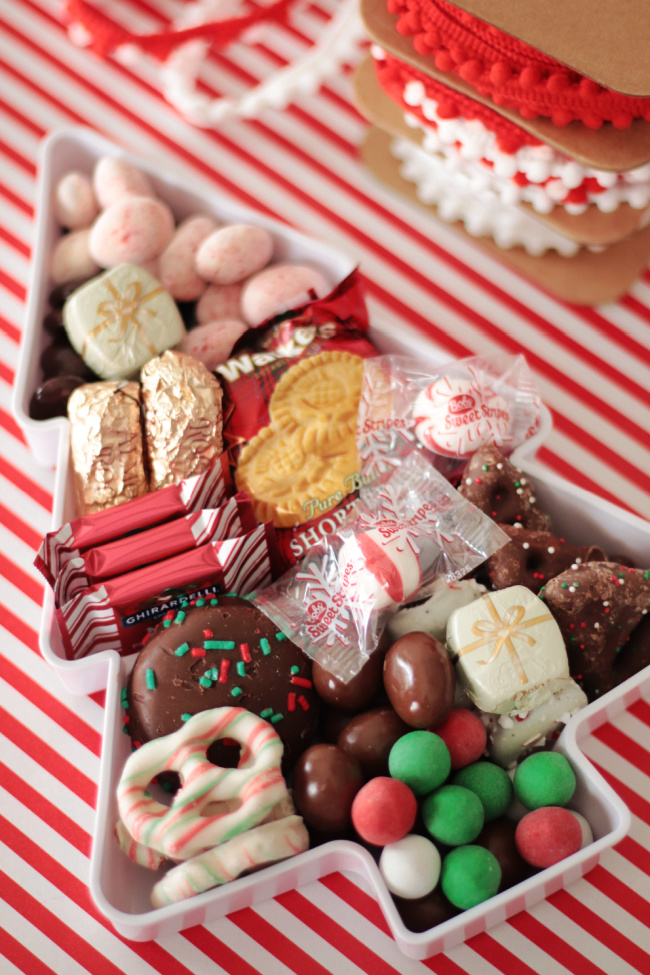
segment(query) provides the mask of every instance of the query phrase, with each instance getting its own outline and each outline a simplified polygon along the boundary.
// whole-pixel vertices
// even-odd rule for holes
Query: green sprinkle
[[[201,598],[199,598],[196,602],[196,606],[199,607],[201,607],[205,605],[205,600]]]
[[[568,588],[568,584],[566,583],[562,583],[561,586],[563,588]]]
[[[237,593],[235,592],[229,592],[224,594],[227,597],[231,598],[235,598],[237,597]]]
[[[165,619],[163,622],[163,627],[166,628],[170,627],[171,623],[171,620],[169,619]]]
[[[206,675],[205,675],[199,679],[199,684],[204,687],[212,687],[212,680]]]
[[[244,677],[246,676],[246,669],[244,661],[237,661],[236,665],[236,669],[239,676]]]
[[[243,693],[241,688],[237,686],[235,686],[231,691],[231,696],[236,697],[240,696]]]
[[[281,641],[285,639],[286,639],[286,634],[280,631],[277,631],[275,635],[276,640]]]
[[[188,652],[190,648],[188,643],[184,642],[176,648],[174,652],[176,656],[182,657]]]
[[[299,669],[298,665],[292,665],[290,669],[290,674],[294,675],[299,673]]]
[[[126,734],[129,734],[129,730],[127,725],[123,725],[122,727],[122,731]]]
[[[210,601],[210,606],[214,606],[218,605],[218,599],[214,598],[213,597]]]
[[[127,699],[122,699],[121,701],[121,705],[123,709],[128,709],[129,705],[129,703]]]
[[[230,650],[235,648],[235,641],[223,640],[205,640],[203,643],[203,648],[211,650]]]
[[[128,690],[127,686],[124,686],[121,690],[121,699],[123,700],[127,697],[128,691]]]
[[[181,719],[184,723],[185,722],[189,721],[191,719],[192,715],[188,713],[184,713],[181,715]]]
[[[264,719],[270,718],[273,714],[273,708],[267,708],[260,712],[260,717]]]
[[[274,715],[273,715],[270,720],[271,724],[276,724],[280,721],[283,720],[283,714],[279,713]]]
[[[489,469],[488,465],[482,465],[482,468],[481,468],[483,471],[487,471]]]
[[[176,615],[174,619],[174,625],[178,625],[184,621],[186,617],[186,613],[183,610],[179,610]]]
[[[152,690],[156,689],[156,681],[155,674],[153,669],[146,669],[146,683],[147,689]]]
[[[260,646],[263,654],[268,655],[272,652],[270,647],[269,640],[263,637],[260,641]]]

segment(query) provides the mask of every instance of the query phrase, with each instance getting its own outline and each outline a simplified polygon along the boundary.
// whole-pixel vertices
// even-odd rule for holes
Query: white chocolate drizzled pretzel
[[[283,746],[275,730],[264,720],[244,709],[225,707],[202,712],[192,717],[175,733],[146,743],[128,758],[117,789],[119,816],[133,839],[173,860],[185,860],[261,823],[288,794],[280,768]],[[238,768],[221,768],[207,759],[207,749],[214,741],[231,737],[243,747]],[[168,808],[145,791],[152,779],[162,771],[176,771],[181,779],[181,787]]]

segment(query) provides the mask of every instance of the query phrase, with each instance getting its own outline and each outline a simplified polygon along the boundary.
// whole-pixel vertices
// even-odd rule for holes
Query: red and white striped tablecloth
[[[632,811],[632,831],[587,877],[465,944],[422,962],[406,959],[393,943],[375,901],[352,878],[337,874],[221,920],[155,942],[129,943],[117,935],[91,902],[87,886],[103,716],[103,695],[80,699],[66,694],[39,654],[36,642],[44,587],[33,565],[34,550],[50,525],[54,474],[36,464],[11,414],[10,402],[23,321],[33,236],[37,149],[43,135],[61,126],[89,125],[129,150],[206,182],[227,198],[257,208],[356,256],[365,279],[371,312],[396,329],[424,333],[450,355],[525,351],[555,426],[539,457],[551,468],[584,487],[650,519],[650,272],[617,304],[587,310],[558,302],[479,252],[472,244],[371,181],[358,161],[357,150],[366,125],[351,104],[349,75],[343,71],[315,95],[300,97],[286,112],[267,111],[258,121],[230,121],[211,131],[191,127],[162,99],[150,66],[128,67],[101,60],[71,45],[59,18],[59,0],[0,0],[0,735],[0,973],[80,975],[188,975],[194,973],[336,975],[420,975],[497,975],[629,975],[650,972],[650,703],[642,700],[590,737],[585,750]],[[237,46],[211,62],[205,80],[210,90],[235,94],[306,48],[322,29],[337,0],[319,0],[318,5],[301,4],[292,29],[276,30],[257,46]],[[140,28],[159,24],[164,3],[124,2],[115,5]]]

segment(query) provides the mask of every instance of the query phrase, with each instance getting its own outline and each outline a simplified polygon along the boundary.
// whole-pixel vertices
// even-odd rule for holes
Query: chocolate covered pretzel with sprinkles
[[[499,524],[506,525],[518,525],[527,529],[546,530],[550,529],[550,518],[538,507],[534,484],[522,471],[511,464],[494,445],[486,445],[475,452],[465,467],[458,489],[460,494]]]
[[[267,720],[279,734],[284,746],[282,767],[285,775],[304,749],[310,744],[318,723],[319,699],[312,685],[312,661],[248,599],[232,594],[221,594],[211,598],[199,599],[177,612],[171,611],[155,629],[137,658],[122,699],[125,727],[135,747],[175,731],[192,716],[201,711],[226,706],[242,707]],[[239,762],[239,750],[229,742],[218,741],[209,749],[209,758],[218,765],[232,767]]]
[[[592,701],[617,684],[616,671],[617,656],[650,610],[650,570],[630,567],[611,562],[590,562],[574,566],[552,579],[539,593],[558,623],[566,644],[571,674]]]
[[[571,567],[586,562],[606,560],[606,554],[597,546],[579,546],[571,544],[564,539],[549,532],[501,524],[502,529],[511,540],[487,559],[487,568],[490,585],[498,590],[521,584],[536,593],[553,578]]]

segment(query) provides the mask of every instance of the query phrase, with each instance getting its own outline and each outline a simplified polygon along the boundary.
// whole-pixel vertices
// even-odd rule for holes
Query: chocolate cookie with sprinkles
[[[125,710],[125,726],[135,747],[176,730],[191,716],[203,710],[234,705],[245,708],[266,719],[274,726],[284,745],[283,770],[286,776],[304,749],[311,743],[318,721],[319,699],[312,685],[310,659],[293,643],[248,599],[228,593],[211,599],[199,600],[182,611],[170,615],[158,625],[136,659],[123,699]],[[226,767],[236,766],[241,758],[238,746],[218,741],[209,749],[208,756],[213,763]]]

